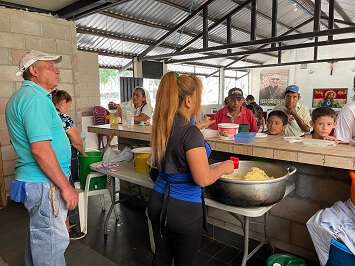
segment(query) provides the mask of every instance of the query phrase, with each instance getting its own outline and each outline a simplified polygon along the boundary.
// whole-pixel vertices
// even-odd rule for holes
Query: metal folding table
[[[205,201],[207,206],[219,209],[228,212],[240,222],[242,226],[244,234],[244,251],[242,263],[242,266],[245,266],[248,259],[254,255],[264,244],[267,244],[272,251],[274,251],[267,233],[267,219],[268,211],[276,204],[260,207],[237,207],[226,205],[206,197]],[[116,195],[120,191],[116,191],[115,178],[132,183],[137,188],[137,192],[129,197],[140,197],[144,199],[140,189],[140,186],[152,189],[154,186],[154,182],[149,178],[149,174],[136,173],[133,162],[120,162],[120,171],[113,172],[95,168],[98,163],[91,164],[90,168],[94,171],[107,175],[111,177],[112,195],[112,203],[104,223],[105,236],[107,233],[107,227],[108,221],[112,213],[114,206],[119,203],[125,201],[130,198],[124,198],[120,200],[116,200]],[[260,217],[264,215],[264,222],[262,223],[264,228],[264,237],[260,244],[249,253],[249,236],[250,218]],[[295,184],[288,180],[284,197],[286,196],[295,189]]]

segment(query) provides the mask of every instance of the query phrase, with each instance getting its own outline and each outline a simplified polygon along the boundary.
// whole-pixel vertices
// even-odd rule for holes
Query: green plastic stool
[[[271,255],[267,260],[266,265],[269,266],[306,266],[306,264],[304,260],[303,259],[293,255],[287,254],[273,254],[275,255]]]

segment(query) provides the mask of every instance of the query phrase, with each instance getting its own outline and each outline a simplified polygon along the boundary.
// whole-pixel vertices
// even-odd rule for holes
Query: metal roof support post
[[[226,68],[223,67],[219,68],[219,96],[218,103],[223,105],[224,101],[224,96],[225,80],[225,69]]]
[[[251,0],[246,0],[245,2],[239,5],[235,8],[219,19],[215,22],[209,27],[208,28],[209,32],[211,30],[220,24],[229,17],[235,14],[239,11],[241,10],[251,2]],[[194,37],[193,39],[189,41],[184,45],[178,49],[177,48],[176,52],[184,50],[187,47],[197,40],[202,37],[202,33]],[[233,26],[231,25],[230,25],[231,27]]]
[[[60,17],[65,19],[76,20],[89,16],[93,14],[101,11],[105,9],[111,8],[118,5],[131,1],[132,0],[107,0],[103,1],[91,0],[81,0],[73,3],[55,12]]]
[[[250,40],[252,41],[256,40],[256,36],[257,20],[257,0],[252,0],[251,5],[251,25],[250,36]]]
[[[252,46],[257,45],[269,44],[273,42],[279,42],[295,40],[317,37],[340,34],[352,33],[355,31],[355,27],[346,27],[342,28],[330,30],[326,30],[315,32],[310,32],[299,34],[276,36],[278,37],[263,39],[259,39],[252,41],[235,43],[217,46],[211,47],[204,49],[193,49],[186,51],[148,56],[141,59],[143,60],[153,60],[159,59],[177,56],[191,54],[208,52],[213,51],[223,50],[231,48],[236,48]],[[294,45],[285,45],[281,47],[262,49],[258,49],[258,52],[269,52],[288,49],[305,48],[310,47],[308,43],[304,43],[296,46]],[[339,40],[344,43],[348,43],[351,38]],[[255,50],[248,50],[241,53],[242,54],[247,54]],[[219,57],[223,57],[227,55],[221,53]],[[238,53],[231,53],[231,55],[241,55]],[[201,60],[200,57],[196,59]],[[334,42],[330,43],[334,45]],[[334,41],[339,41],[338,39]],[[317,45],[313,45],[313,47]]]
[[[182,21],[179,23],[160,38],[153,44],[151,45],[140,54],[139,54],[138,58],[140,59],[146,55],[151,51],[158,45],[173,33],[179,29],[181,27],[187,22],[191,19],[193,18],[202,10],[207,6],[216,0],[207,0],[205,3],[198,8]]]
[[[278,0],[273,0],[272,5],[272,22],[271,37],[276,37],[277,35],[277,22],[278,4]],[[272,43],[271,46],[272,47],[276,47],[276,43]]]
[[[231,16],[228,16],[227,19],[227,44],[231,44],[232,31],[231,30]],[[227,49],[227,53],[231,53],[232,51],[232,49]]]
[[[329,14],[328,25],[328,29],[333,29],[334,27],[334,8],[335,0],[328,0],[329,4]],[[329,35],[328,38],[328,40],[333,40],[333,35]]]
[[[299,28],[304,26],[309,23],[314,19],[311,18],[307,20],[295,27],[280,35],[280,36],[284,36],[295,31]],[[242,56],[238,59],[226,65],[225,68],[227,68],[234,64],[234,63],[238,62],[243,59],[247,57],[249,55],[246,55]],[[263,48],[267,46],[268,45],[262,45],[258,47],[256,48],[258,49]],[[219,71],[216,71],[209,75],[213,75],[217,73]]]
[[[142,67],[142,62],[137,60],[139,59],[136,57],[134,57],[133,60],[133,76],[136,78],[143,78]]]
[[[272,48],[257,49],[253,50],[237,52],[233,52],[227,56],[239,56],[246,55],[255,54],[263,52],[268,52],[283,51],[287,50],[304,48],[315,47],[324,46],[335,45],[340,44],[351,43],[355,42],[355,38],[347,38],[343,39],[338,39],[331,41],[323,41],[306,43],[283,46]],[[224,57],[227,55],[225,54],[217,54],[215,55],[203,56],[199,57],[182,59],[172,60],[168,62],[171,63],[179,63],[191,61],[198,61],[202,60],[218,58]]]
[[[282,55],[281,51],[278,51],[278,63],[280,66],[282,59]],[[278,46],[281,47],[281,42],[280,43],[279,41]]]
[[[355,26],[355,23],[351,22],[349,22],[342,20],[334,18],[334,22],[340,24],[348,25],[349,26]],[[329,18],[322,15],[321,18],[323,19],[327,19]],[[334,23],[334,27],[335,29],[335,25]]]
[[[163,66],[162,65],[163,71],[163,75],[164,75],[168,72],[167,68],[167,65],[164,60],[163,62],[162,60]]]
[[[313,32],[317,32],[320,30],[320,26],[321,8],[321,0],[315,0],[314,20]],[[316,45],[314,48],[314,59],[316,62],[317,58],[318,48]],[[315,37],[315,43],[319,42],[318,41],[318,37]]]
[[[207,48],[208,46],[208,6],[205,6],[203,10],[203,48]]]
[[[289,62],[281,63],[280,65],[276,64],[258,65],[254,66],[242,67],[232,67],[227,69],[227,70],[244,71],[249,69],[264,68],[268,67],[285,66],[304,64],[320,63],[324,63],[324,62],[328,63],[331,61],[338,61],[336,62],[345,61],[353,61],[354,59],[354,57],[344,57],[340,58],[334,58],[322,59],[314,61],[315,60],[309,60],[293,62]]]
[[[340,3],[333,1],[335,0],[327,0],[329,4],[330,5],[331,5],[331,1],[335,3],[332,4],[335,9],[336,12],[347,22],[353,23],[352,22],[352,20],[339,4]]]
[[[119,72],[123,72],[127,70],[127,69],[132,67],[133,63],[133,58],[130,62],[123,66],[121,68],[119,71]]]

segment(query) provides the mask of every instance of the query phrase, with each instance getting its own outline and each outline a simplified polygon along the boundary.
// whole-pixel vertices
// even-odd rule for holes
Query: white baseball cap
[[[56,63],[60,63],[62,60],[62,56],[59,56],[49,55],[46,53],[40,51],[34,50],[29,50],[31,51],[27,51],[25,55],[21,58],[19,65],[19,72],[16,73],[16,76],[21,76],[27,68],[33,64],[37,61],[53,61]]]

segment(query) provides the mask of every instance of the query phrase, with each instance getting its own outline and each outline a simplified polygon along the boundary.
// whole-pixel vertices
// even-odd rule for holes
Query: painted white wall
[[[301,98],[300,103],[304,104],[310,109],[312,109],[313,88],[348,88],[348,100],[354,95],[353,86],[353,81],[355,73],[355,60],[353,61],[348,61],[338,62],[334,64],[333,75],[330,75],[330,63],[307,64],[307,69],[300,69],[300,65],[278,67],[272,68],[266,68],[252,69],[250,76],[250,88],[251,94],[255,96],[257,103],[259,100],[259,85],[260,71],[265,70],[274,70],[278,68],[289,68],[289,78],[288,85],[295,84],[299,86],[301,90]],[[341,57],[354,57],[355,51],[355,44],[353,43],[318,48],[318,59],[323,59]],[[313,48],[306,48],[304,49],[292,50],[282,54],[282,62],[313,60]],[[277,63],[277,58],[272,59],[264,64],[270,64]],[[274,108],[271,106],[263,106],[264,110],[270,109]],[[350,36],[354,38],[354,34]],[[324,38],[318,40],[325,40]],[[343,39],[345,36],[341,36]]]
[[[86,149],[88,148],[93,149],[97,149],[98,145],[98,141],[97,134],[88,132],[88,126],[90,126],[94,125],[93,116],[86,116],[82,117],[82,124],[83,132],[85,133],[86,137]]]

